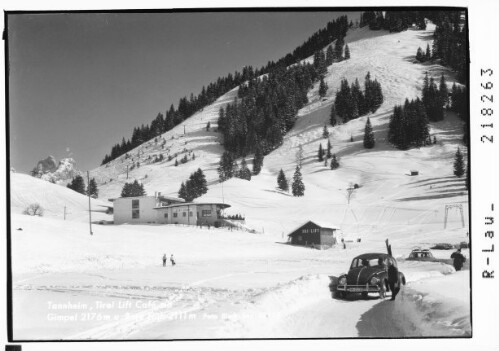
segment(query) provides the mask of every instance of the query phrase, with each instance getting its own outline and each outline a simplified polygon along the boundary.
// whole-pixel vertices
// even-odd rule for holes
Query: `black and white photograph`
[[[382,7],[348,8],[261,8],[187,9],[55,11],[5,11],[7,183],[7,304],[10,341],[160,341],[286,339],[367,339],[472,338],[476,331],[472,319],[472,281],[482,277],[493,256],[471,254],[471,158],[479,159],[477,147],[471,152],[469,11],[467,7]],[[481,123],[493,123],[493,105],[485,105],[493,90],[483,90]],[[483,89],[493,89],[484,78],[490,73],[483,67],[481,79]],[[471,263],[485,267],[472,276]]]

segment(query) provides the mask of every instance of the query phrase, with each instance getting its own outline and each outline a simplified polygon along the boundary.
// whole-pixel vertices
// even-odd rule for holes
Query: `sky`
[[[119,13],[10,14],[8,20],[10,159],[11,166],[19,172],[27,173],[36,166],[38,161],[52,155],[57,159],[73,157],[79,170],[90,170],[98,166],[114,144],[121,142],[122,137],[130,138],[134,127],[150,123],[160,112],[164,113],[172,103],[176,107],[181,97],[199,93],[202,87],[247,65],[257,68],[290,52],[333,19],[345,13],[341,12],[248,12],[227,13],[214,12],[210,13]],[[351,18],[358,18],[358,14],[346,13]]]

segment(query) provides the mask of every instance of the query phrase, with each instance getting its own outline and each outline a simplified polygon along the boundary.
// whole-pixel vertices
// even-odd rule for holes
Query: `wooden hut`
[[[288,242],[293,245],[297,245],[317,248],[322,249],[328,248],[336,244],[336,232],[339,228],[336,226],[331,224],[310,220],[297,228],[288,235]]]

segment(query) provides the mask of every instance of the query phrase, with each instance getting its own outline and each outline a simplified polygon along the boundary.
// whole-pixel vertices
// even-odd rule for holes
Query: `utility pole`
[[[129,167],[127,164],[126,168],[127,166],[126,171],[126,179],[128,179]]]
[[[66,204],[64,207],[64,221],[66,218]]]
[[[184,124],[183,128],[184,126],[184,136],[186,133],[186,126]]]
[[[88,195],[89,205],[89,221],[90,235],[93,235],[92,229],[91,212],[91,199],[90,194],[87,190]],[[87,171],[87,184],[90,184],[89,171]]]

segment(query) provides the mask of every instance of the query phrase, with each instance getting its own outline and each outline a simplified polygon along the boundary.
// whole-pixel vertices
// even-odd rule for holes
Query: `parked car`
[[[411,252],[406,260],[413,261],[425,261],[436,262],[438,261],[433,255],[429,249],[414,248]]]
[[[363,297],[367,297],[369,293],[376,293],[383,299],[389,289],[387,274],[387,265],[389,260],[397,268],[397,263],[394,257],[390,255],[382,253],[367,253],[358,256],[353,259],[348,273],[336,277],[330,276],[331,281],[329,285],[330,290],[334,298],[344,298],[353,293],[360,293]],[[405,286],[405,276],[399,271],[399,281]]]
[[[451,250],[455,248],[454,245],[447,243],[438,243],[431,247],[431,249],[438,250]]]

